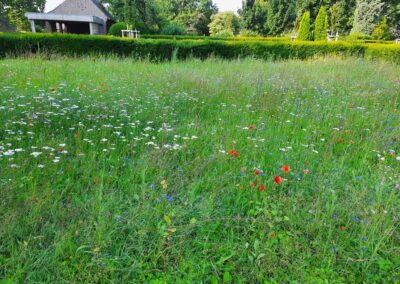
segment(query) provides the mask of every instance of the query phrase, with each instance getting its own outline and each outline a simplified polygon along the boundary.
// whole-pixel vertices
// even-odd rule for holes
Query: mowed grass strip
[[[294,281],[305,283],[370,283],[399,281],[399,245],[400,131],[399,126],[400,66],[387,63],[335,58],[304,61],[270,62],[252,60],[226,61],[215,60],[176,62],[157,64],[128,60],[89,58],[85,59],[9,59],[0,61],[0,278],[17,283],[57,282],[116,283],[284,283]]]

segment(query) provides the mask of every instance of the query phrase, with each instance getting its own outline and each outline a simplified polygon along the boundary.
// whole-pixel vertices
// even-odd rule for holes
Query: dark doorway
[[[90,34],[90,27],[89,23],[85,22],[65,22],[66,27],[67,29],[67,33],[80,34]]]

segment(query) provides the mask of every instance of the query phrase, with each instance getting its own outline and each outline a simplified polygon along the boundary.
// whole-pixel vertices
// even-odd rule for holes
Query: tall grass
[[[129,60],[95,58],[46,60],[34,59],[7,59],[0,62],[0,278],[11,283],[67,283],[74,282],[97,283],[284,283],[289,282],[312,283],[386,283],[399,281],[399,213],[400,161],[399,126],[400,66],[388,63],[368,62],[358,59],[321,59],[305,61],[267,62],[252,60],[221,61],[217,60],[178,62],[154,64]],[[278,175],[284,180],[280,185],[273,182]]]

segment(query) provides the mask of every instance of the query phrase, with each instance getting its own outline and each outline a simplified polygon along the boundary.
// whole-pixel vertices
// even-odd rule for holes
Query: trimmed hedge
[[[0,58],[8,55],[15,56],[21,56],[32,53],[49,54],[55,54],[71,56],[100,55],[107,55],[128,56],[138,58],[146,58],[153,61],[171,60],[172,58],[183,59],[193,57],[203,59],[213,56],[226,59],[233,59],[245,57],[252,57],[262,59],[305,59],[316,56],[331,54],[349,56],[354,56],[377,59],[385,59],[393,62],[400,63],[400,45],[376,44],[353,44],[344,42],[330,43],[321,42],[253,41],[242,41],[188,40],[146,39],[124,39],[106,36],[88,36],[78,35],[17,33],[9,34],[0,34]]]

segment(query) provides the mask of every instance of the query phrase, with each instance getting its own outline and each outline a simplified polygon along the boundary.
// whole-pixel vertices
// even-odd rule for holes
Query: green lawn
[[[0,60],[0,278],[7,283],[293,283],[387,283],[400,281],[400,215],[400,66],[388,63],[336,58],[307,61],[267,62],[250,60],[236,61],[193,61],[155,64],[125,60],[88,58],[47,61],[40,59]]]

